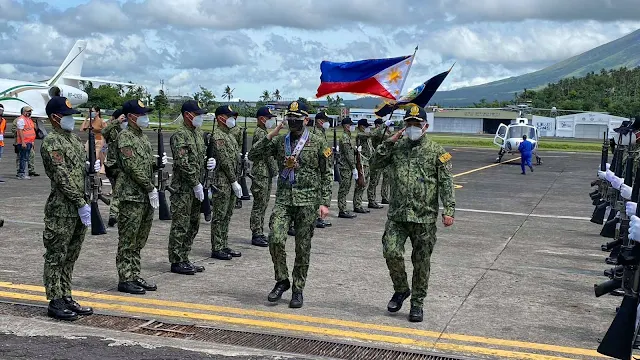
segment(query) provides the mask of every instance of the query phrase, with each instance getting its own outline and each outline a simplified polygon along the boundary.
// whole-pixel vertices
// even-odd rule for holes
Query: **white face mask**
[[[125,129],[128,127],[128,122],[124,121],[125,122],[120,123],[120,128],[124,130]]]
[[[355,125],[351,125],[349,128],[350,132],[354,132],[356,128],[356,127]]]
[[[136,122],[139,127],[142,128],[147,128],[149,125],[149,118],[147,115],[143,115],[143,116],[138,117]]]
[[[371,131],[372,130],[368,127],[364,129],[365,134],[366,133],[370,133]]]
[[[411,126],[405,130],[405,133],[409,139],[414,141],[419,139],[422,137],[423,133],[421,128],[413,126]]]
[[[201,115],[197,115],[197,116],[193,118],[192,123],[194,127],[201,127],[203,123],[203,116]]]
[[[60,125],[62,129],[70,131],[73,131],[75,122],[75,120],[72,115],[69,115],[62,117],[60,121]]]
[[[236,123],[235,125],[235,119],[233,118],[228,118],[226,121],[226,126],[230,129],[234,127],[235,127]]]
[[[324,122],[322,125],[322,126],[325,130],[330,128],[330,124],[328,122]]]
[[[274,128],[275,126],[275,120],[273,119],[268,119],[265,123],[266,128],[269,129]]]

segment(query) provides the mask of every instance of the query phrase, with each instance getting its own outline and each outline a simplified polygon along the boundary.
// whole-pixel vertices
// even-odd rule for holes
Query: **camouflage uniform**
[[[190,128],[182,124],[170,138],[170,145],[173,156],[173,178],[171,184],[174,191],[170,197],[172,218],[168,248],[169,260],[171,264],[190,263],[188,257],[195,237],[199,230],[200,211],[201,203],[195,196],[193,188],[201,183],[205,166],[205,153],[204,136],[202,130],[198,128]]]
[[[130,125],[128,128],[120,132],[117,138],[118,156],[117,164],[120,172],[115,191],[120,199],[118,218],[118,228],[119,240],[116,260],[116,264],[120,283],[131,282],[139,278],[141,268],[140,259],[140,253],[146,244],[152,224],[154,211],[147,194],[154,189],[153,178],[155,163],[150,142],[142,130]]]
[[[108,146],[106,160],[104,165],[106,174],[111,184],[112,192],[111,201],[109,207],[109,219],[117,218],[118,214],[118,207],[119,199],[115,191],[117,178],[119,171],[117,167],[117,159],[118,149],[116,141],[118,135],[122,130],[118,121],[114,120],[104,129],[102,131],[103,136]]]
[[[381,169],[370,169],[369,185],[367,190],[368,198],[374,200],[375,202],[377,186],[382,175],[381,196],[383,202],[388,202],[389,196],[389,179],[387,166]],[[391,136],[391,132],[383,125],[372,131],[371,144],[374,152],[382,142]]]
[[[250,227],[253,237],[263,236],[263,227],[265,214],[270,198],[272,186],[272,178],[277,175],[278,167],[274,158],[269,157],[265,159],[260,159],[253,162],[251,172],[253,177],[251,187],[251,192],[253,196],[253,204],[250,219]],[[252,141],[253,147],[262,139],[266,137],[267,131],[261,127],[256,127]]]
[[[231,184],[238,181],[239,171],[238,173],[239,164],[238,160],[239,148],[237,142],[228,129],[216,125],[209,141],[213,141],[214,149],[214,157],[217,161],[217,167],[214,178],[213,185],[217,187],[219,191],[213,194],[213,199],[211,229],[211,236],[212,252],[219,252],[228,248],[228,236],[229,226],[237,198],[232,189]]]
[[[383,252],[396,293],[403,293],[409,291],[404,262],[404,247],[407,237],[411,238],[413,271],[411,305],[421,309],[427,293],[430,270],[430,257],[436,242],[436,223],[438,212],[438,195],[444,208],[443,215],[454,216],[455,206],[453,179],[451,172],[450,155],[439,145],[424,135],[418,141],[412,141],[405,136],[396,143],[386,140],[378,147],[372,161],[372,168],[382,168],[388,165],[392,179],[391,196],[385,231],[382,238]]]
[[[309,137],[298,157],[299,167],[295,169],[295,187],[278,175],[275,204],[270,220],[269,248],[274,266],[275,279],[278,283],[289,280],[285,247],[289,222],[293,222],[295,227],[295,260],[292,276],[294,293],[301,293],[305,286],[309,263],[311,240],[314,234],[315,224],[319,204],[329,207],[330,203],[332,178],[330,170],[331,166],[329,159],[332,152],[322,137],[309,133]],[[279,135],[270,140],[266,137],[255,144],[249,153],[249,159],[254,161],[271,156],[275,158],[281,172],[285,169],[285,141],[286,135]],[[291,139],[291,149],[295,147],[297,140]]]
[[[43,240],[45,248],[43,278],[47,299],[52,300],[71,296],[72,276],[74,265],[79,255],[86,232],[86,227],[82,222],[78,213],[78,209],[88,204],[85,199],[86,154],[78,136],[69,131],[56,128],[44,139],[40,150],[45,171],[51,182],[51,191],[46,203],[44,211],[45,228],[43,234]]]
[[[339,212],[347,212],[347,204],[346,199],[353,181],[353,176],[352,171],[356,168],[355,153],[351,133],[344,131],[339,142],[339,148],[340,154],[338,164],[340,175],[340,180],[338,194],[338,206]]]
[[[359,145],[361,148],[361,161],[364,179],[364,186],[359,186],[357,182],[354,190],[353,203],[354,210],[364,210],[362,206],[362,196],[367,188],[369,181],[369,161],[374,151],[371,145],[371,135],[363,132],[358,132],[356,139],[356,150]],[[372,198],[368,198],[369,203],[371,203],[376,199]]]
[[[242,174],[242,158],[241,150],[243,142],[242,140],[243,128],[236,126],[227,130],[231,136],[236,142],[238,146],[238,153],[236,156],[238,163],[236,170],[238,182]],[[235,208],[242,208],[242,200],[236,197],[235,202]]]

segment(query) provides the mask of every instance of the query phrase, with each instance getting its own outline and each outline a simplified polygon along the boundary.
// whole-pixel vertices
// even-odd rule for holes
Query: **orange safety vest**
[[[24,142],[17,142],[20,144],[27,143],[34,143],[36,138],[36,134],[33,120],[27,117],[21,116],[20,116],[25,122],[25,126],[23,130],[22,128],[23,133],[22,140]]]
[[[1,134],[4,139],[4,137],[6,126],[6,120],[7,119],[0,117],[0,136]],[[0,147],[4,147],[4,141],[3,139],[1,140],[0,141]]]

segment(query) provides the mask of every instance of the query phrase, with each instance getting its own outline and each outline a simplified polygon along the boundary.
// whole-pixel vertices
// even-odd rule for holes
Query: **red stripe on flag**
[[[373,77],[365,80],[354,82],[322,82],[318,88],[316,96],[317,98],[331,94],[340,92],[353,93],[366,94],[379,96],[391,99],[395,99],[395,97],[385,88],[380,84],[376,78]]]

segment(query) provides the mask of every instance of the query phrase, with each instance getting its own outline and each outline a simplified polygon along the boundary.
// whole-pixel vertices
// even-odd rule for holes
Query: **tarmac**
[[[308,277],[302,309],[289,309],[290,290],[277,304],[268,303],[266,298],[274,283],[273,268],[268,249],[250,245],[249,217],[252,201],[243,201],[243,208],[234,210],[229,236],[230,247],[241,251],[243,256],[227,262],[210,258],[210,224],[201,219],[199,231],[190,258],[207,269],[193,276],[171,274],[166,252],[170,221],[159,221],[157,211],[147,244],[142,253],[142,277],[158,283],[158,291],[141,296],[118,293],[115,263],[118,229],[109,227],[107,235],[87,236],[74,271],[74,298],[82,304],[93,306],[97,313],[268,334],[395,349],[483,359],[594,359],[604,357],[595,351],[614,316],[621,299],[608,296],[595,298],[592,285],[607,279],[601,275],[606,266],[600,246],[606,239],[599,236],[600,226],[589,222],[593,208],[588,193],[599,162],[599,153],[540,152],[544,162],[522,176],[517,155],[505,155],[502,164],[495,164],[496,149],[446,148],[452,155],[457,207],[454,226],[446,229],[438,222],[438,238],[433,255],[424,323],[408,323],[408,300],[397,314],[388,313],[385,306],[394,292],[382,252],[381,238],[384,230],[387,207],[349,219],[338,219],[336,199],[338,184],[334,183],[330,220],[333,226],[315,231]],[[6,148],[0,164],[1,217],[6,221],[0,232],[0,303],[45,306],[42,270],[44,248],[42,244],[43,208],[51,186],[37,152],[35,170],[42,175],[28,180],[15,179],[15,155]],[[0,307],[1,358],[4,350],[45,351],[52,341],[78,342],[72,349],[87,358],[111,358],[113,349],[98,345],[110,339],[149,345],[145,353],[128,347],[126,358],[209,358],[213,355],[252,359],[285,357],[304,358],[304,348],[289,353],[209,342],[153,336],[66,323],[48,319],[44,307],[29,317]],[[287,244],[289,269],[293,267],[294,241],[292,236]],[[410,243],[406,244],[407,273],[411,276]],[[99,205],[106,225],[108,206]],[[171,157],[168,133],[165,137],[167,155]],[[264,222],[266,232],[271,207],[271,203]],[[44,336],[43,341],[32,341],[32,335]],[[149,135],[155,150],[156,137]],[[58,338],[62,335],[73,335],[73,339]]]

